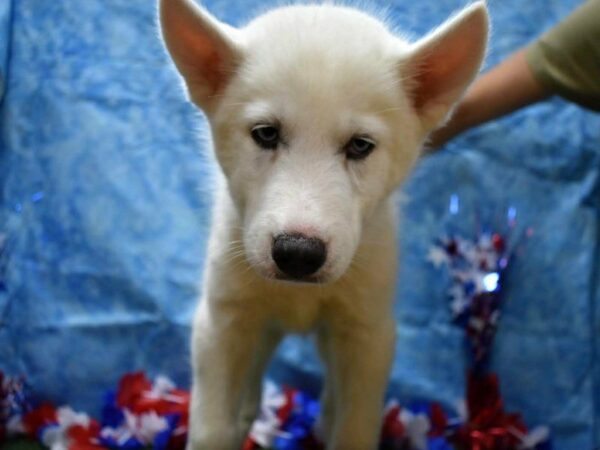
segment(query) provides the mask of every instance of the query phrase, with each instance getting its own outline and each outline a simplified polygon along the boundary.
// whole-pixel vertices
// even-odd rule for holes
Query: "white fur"
[[[378,440],[382,399],[393,354],[395,325],[391,309],[396,271],[395,213],[390,195],[412,168],[426,135],[442,122],[477,73],[484,53],[487,33],[487,15],[483,2],[476,3],[416,44],[410,44],[391,34],[381,22],[357,10],[333,5],[292,6],[273,10],[240,29],[227,27],[188,0],[161,0],[161,24],[165,43],[185,81],[191,99],[206,112],[212,130],[216,155],[225,177],[218,191],[202,293],[193,328],[194,380],[191,411],[190,450],[237,450],[258,408],[262,371],[283,333],[315,331],[327,372],[323,394],[322,433],[329,450],[373,450]],[[327,260],[317,274],[318,284],[277,281],[278,270],[270,254],[274,235],[295,232],[321,239],[327,246]],[[279,122],[286,144],[271,152],[259,148],[251,138],[250,129],[259,122]],[[355,134],[368,134],[378,145],[364,161],[347,160],[341,149]]]

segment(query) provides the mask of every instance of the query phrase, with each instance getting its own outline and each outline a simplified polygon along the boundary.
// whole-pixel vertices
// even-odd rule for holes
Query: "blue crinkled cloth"
[[[185,386],[189,382],[188,349],[189,323],[197,294],[209,222],[212,163],[203,119],[184,98],[178,80],[158,41],[153,0],[0,0],[0,369],[13,374],[26,374],[38,395],[94,412],[102,394],[126,371],[138,369],[167,374]],[[558,99],[548,101],[471,132],[449,145],[446,151],[423,160],[406,185],[397,309],[399,340],[389,393],[404,399],[420,398],[440,400],[450,408],[463,396],[465,362],[461,330],[451,325],[446,296],[449,280],[425,260],[431,241],[449,231],[472,237],[480,228],[503,227],[506,208],[515,207],[521,229],[531,228],[534,234],[521,245],[507,278],[507,299],[492,362],[498,373],[508,409],[522,411],[529,425],[550,424],[558,450],[590,450],[600,445],[600,256],[600,117]],[[494,28],[487,65],[492,66],[567,15],[579,2],[575,0],[489,0]],[[389,6],[394,23],[418,37],[465,4],[464,0],[378,1]],[[272,377],[313,388],[320,370],[310,340],[294,338],[287,340],[271,368]],[[210,0],[205,5],[224,21],[239,25],[266,6],[264,1]],[[454,193],[460,202],[458,214],[450,214],[447,201]]]

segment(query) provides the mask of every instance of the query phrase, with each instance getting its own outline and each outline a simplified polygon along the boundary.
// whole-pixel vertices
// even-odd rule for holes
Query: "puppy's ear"
[[[205,110],[211,110],[217,101],[216,97],[222,92],[235,70],[241,58],[241,51],[235,39],[236,30],[218,21],[207,12],[195,4],[193,0],[159,0],[159,15],[162,35],[167,48],[178,70],[185,80],[191,100]]]
[[[487,10],[484,1],[478,1],[465,9],[428,35],[413,45],[404,67],[403,78],[407,79],[407,87],[414,107],[422,122],[424,130],[429,131],[441,124],[477,74],[484,58],[489,27]]]

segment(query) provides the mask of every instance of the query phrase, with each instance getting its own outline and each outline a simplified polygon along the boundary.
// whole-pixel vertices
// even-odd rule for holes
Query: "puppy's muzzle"
[[[326,259],[327,252],[325,243],[320,239],[313,237],[308,237],[301,234],[280,234],[274,238],[272,248],[272,257],[278,268],[287,279],[301,281],[311,281],[310,277],[316,273],[323,265]]]

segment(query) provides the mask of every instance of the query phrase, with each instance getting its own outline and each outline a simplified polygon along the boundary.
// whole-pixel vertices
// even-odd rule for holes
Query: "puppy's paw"
[[[203,432],[195,433],[196,435],[191,434],[186,446],[186,450],[240,450],[241,446],[235,427],[232,426],[231,429],[207,430],[203,430]]]

